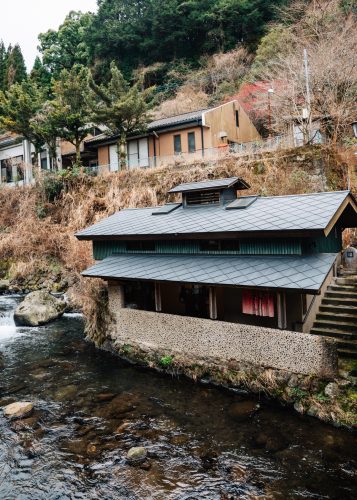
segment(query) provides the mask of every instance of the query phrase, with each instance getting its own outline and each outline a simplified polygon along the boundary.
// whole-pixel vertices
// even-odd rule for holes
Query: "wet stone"
[[[57,400],[62,401],[70,399],[77,395],[78,391],[78,387],[75,385],[69,385],[64,387],[63,387],[55,392],[54,398]]]
[[[96,398],[99,402],[107,402],[112,400],[118,395],[114,393],[101,393],[97,395]]]
[[[145,461],[147,457],[147,451],[145,447],[133,447],[131,448],[130,448],[127,454],[127,459],[130,464],[134,465],[139,464]]]
[[[4,409],[4,416],[10,419],[21,418],[30,414],[33,410],[34,406],[32,402],[16,402],[6,406]]]
[[[330,382],[325,388],[324,392],[326,396],[330,397],[332,400],[340,395],[340,388],[338,384],[334,382]]]

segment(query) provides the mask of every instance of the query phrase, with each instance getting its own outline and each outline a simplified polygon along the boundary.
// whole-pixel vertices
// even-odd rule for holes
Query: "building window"
[[[203,251],[218,251],[220,250],[220,246],[219,241],[215,240],[203,240],[201,241],[200,242],[200,250]]]
[[[222,251],[233,252],[239,252],[240,250],[240,245],[238,240],[222,240],[221,243],[221,249]]]
[[[175,135],[174,138],[174,152],[176,155],[181,153],[182,152],[181,139],[181,135]]]
[[[188,135],[188,151],[189,153],[193,153],[196,151],[195,140],[195,132],[189,132]]]
[[[126,244],[126,250],[130,252],[144,252],[155,251],[155,242],[153,241],[148,240],[146,241],[128,241]]]
[[[237,110],[236,109],[235,114],[236,127],[239,127],[239,111]]]

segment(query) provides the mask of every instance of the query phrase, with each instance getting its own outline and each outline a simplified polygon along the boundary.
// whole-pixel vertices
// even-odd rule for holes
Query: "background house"
[[[214,108],[196,111],[156,120],[149,123],[144,134],[129,137],[127,143],[128,168],[161,166],[181,159],[186,160],[204,157],[215,158],[237,145],[252,141],[260,140],[261,136],[249,116],[239,102],[235,100]],[[120,169],[117,151],[117,140],[115,136],[109,137],[105,134],[85,140],[84,154],[96,154],[99,167],[108,166],[110,171],[116,171]]]

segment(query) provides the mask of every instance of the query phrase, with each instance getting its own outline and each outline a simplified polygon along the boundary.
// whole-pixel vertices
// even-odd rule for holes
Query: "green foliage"
[[[48,94],[50,93],[51,83],[52,76],[50,72],[46,69],[41,60],[40,57],[37,56],[35,60],[33,68],[30,74],[30,79],[34,82]]]
[[[57,131],[57,136],[73,144],[76,149],[76,163],[80,165],[80,148],[83,141],[88,134],[90,129],[90,119],[89,108],[87,102],[89,89],[88,84],[88,72],[86,68],[80,65],[76,65],[69,71],[65,69],[60,73],[60,79],[54,83],[53,89],[54,99],[50,105],[51,110],[49,127]]]
[[[300,400],[308,396],[309,395],[308,392],[303,390],[298,387],[294,387],[290,389],[290,395],[295,398],[299,400]]]
[[[166,355],[162,357],[161,357],[159,361],[160,365],[165,368],[169,367],[172,364],[174,357],[170,355]]]
[[[76,167],[70,169],[62,170],[45,175],[42,181],[39,185],[42,200],[49,203],[53,202],[60,197],[61,193],[67,190],[77,181],[81,174],[80,168]],[[44,207],[40,206],[37,211],[39,218],[41,218],[44,213],[42,208]]]
[[[6,90],[5,89],[5,78],[7,59],[7,52],[4,44],[2,40],[0,42],[0,91]]]
[[[256,51],[256,55],[251,70],[251,77],[259,79],[263,73],[275,58],[286,48],[289,38],[287,30],[283,25],[277,25],[272,27],[266,35],[262,37]]]
[[[26,80],[20,83],[15,83],[8,91],[0,92],[0,127],[6,130],[22,136],[31,142],[35,146],[36,152],[40,151],[44,143],[43,137],[38,132],[32,125],[32,120],[41,109],[44,101],[44,95],[42,90],[35,83],[30,80]]]
[[[325,402],[329,401],[329,397],[327,396],[322,392],[318,393],[315,397],[318,401],[322,403]]]
[[[264,32],[267,25],[275,16],[275,7],[285,4],[285,0],[184,0],[100,0],[98,13],[94,17],[85,37],[88,44],[91,62],[106,61],[108,67],[110,61],[115,60],[127,76],[134,69],[141,65],[149,65],[158,61],[167,62],[183,59],[197,63],[201,55],[231,49],[240,43],[254,47]]]
[[[9,46],[6,56],[3,86],[4,89],[10,89],[13,84],[20,83],[27,79],[27,73],[25,64],[23,56],[20,47],[17,43],[14,47]]]
[[[108,129],[110,134],[119,136],[120,140],[119,150],[121,151],[121,163],[124,164],[126,160],[125,148],[126,138],[129,133],[139,133],[144,131],[148,118],[148,102],[152,95],[152,89],[142,90],[142,82],[139,80],[130,86],[114,62],[110,68],[111,78],[108,85],[96,85],[92,78],[90,80],[91,94],[90,99],[93,121],[96,123],[105,125]]]
[[[121,349],[123,353],[128,354],[129,354],[133,352],[133,347],[129,344],[124,344]]]
[[[51,30],[39,35],[40,46],[39,47],[40,51],[43,55],[43,63],[45,68],[56,78],[60,77],[61,71],[65,69],[69,71],[76,64],[86,65],[89,63],[88,54],[88,46],[86,42],[86,37],[92,22],[92,14],[72,11],[68,15],[63,23],[57,31]]]

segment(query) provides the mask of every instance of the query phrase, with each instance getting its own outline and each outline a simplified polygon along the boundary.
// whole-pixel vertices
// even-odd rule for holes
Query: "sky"
[[[90,11],[93,12],[97,10],[97,4],[96,0],[0,0],[0,40],[2,39],[6,45],[19,43],[21,47],[26,63],[28,71],[30,71],[37,54],[38,38],[38,34],[49,29],[57,29],[64,19],[67,14],[72,10],[80,10],[84,12]]]

